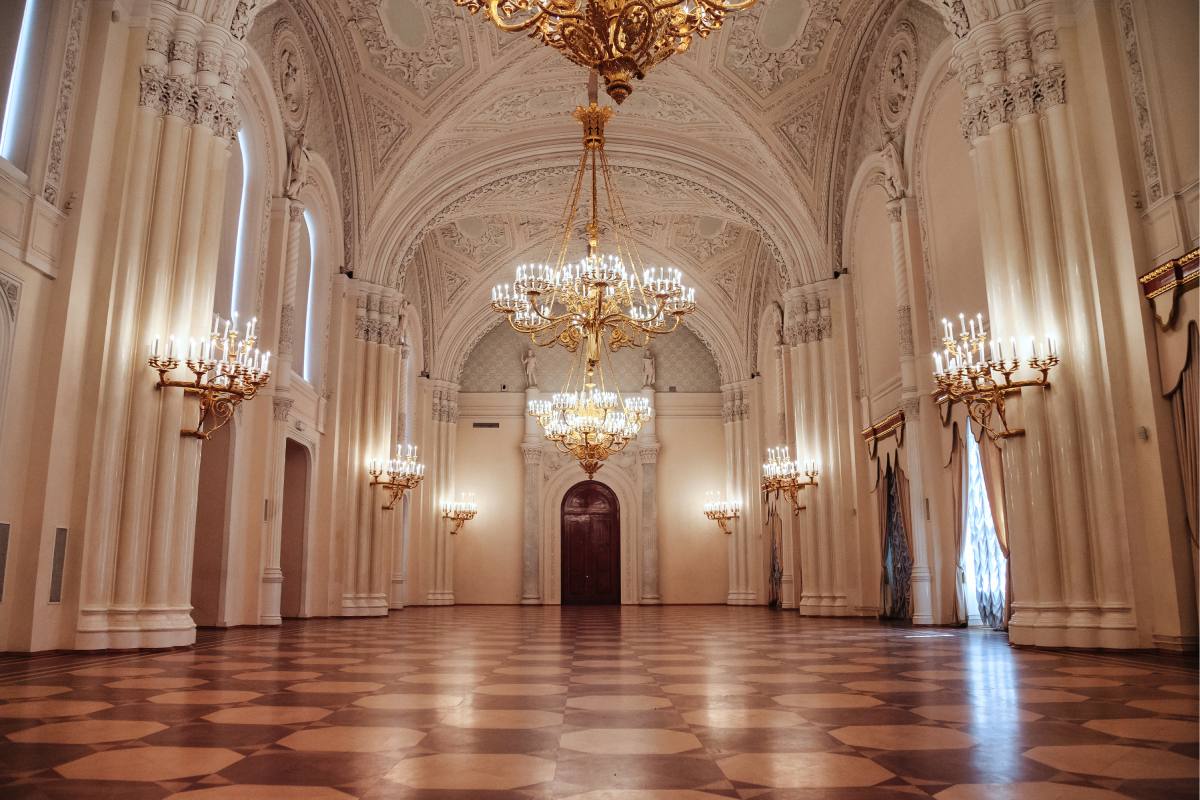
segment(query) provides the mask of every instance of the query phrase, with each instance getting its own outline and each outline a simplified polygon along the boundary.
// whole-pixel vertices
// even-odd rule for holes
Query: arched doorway
[[[562,604],[619,604],[621,596],[620,585],[620,524],[618,500],[612,490],[604,484],[589,480],[577,484],[569,489],[563,498],[561,528],[562,532],[561,599]]]
[[[309,451],[305,446],[289,438],[285,444],[284,476],[281,514],[280,567],[282,574],[280,614],[283,618],[303,616],[304,601],[306,528],[308,513],[309,465]]]
[[[191,599],[193,620],[198,627],[226,627],[225,589],[227,580],[233,466],[236,420],[232,420],[224,429],[205,442],[201,450],[192,569]]]

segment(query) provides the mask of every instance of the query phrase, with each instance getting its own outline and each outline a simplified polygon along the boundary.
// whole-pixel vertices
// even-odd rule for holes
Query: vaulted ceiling
[[[306,42],[299,78],[314,99],[305,122],[309,143],[327,162],[342,185],[347,261],[358,277],[401,286],[422,312],[426,367],[435,377],[451,375],[492,321],[485,308],[491,284],[510,279],[514,264],[541,258],[555,231],[580,147],[580,131],[570,112],[585,100],[586,71],[521,35],[503,34],[445,0],[281,0],[260,13],[248,40],[273,75],[282,30]],[[639,241],[654,262],[679,265],[697,289],[702,309],[692,326],[723,360],[745,365],[728,371],[730,380],[749,374],[759,310],[769,293],[829,276],[834,266],[831,232],[839,222],[835,197],[845,148],[843,129],[852,119],[870,49],[900,0],[763,0],[750,10],[734,14],[718,34],[655,68],[609,123],[608,150]]]

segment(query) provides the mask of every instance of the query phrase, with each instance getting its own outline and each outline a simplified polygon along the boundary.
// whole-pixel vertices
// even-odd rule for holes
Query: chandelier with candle
[[[727,14],[752,7],[758,0],[454,0],[456,5],[467,8],[472,15],[480,11],[503,32],[529,32],[529,36],[557,50],[570,60],[599,73],[605,80],[607,93],[619,104],[633,91],[632,79],[643,79],[650,68],[674,54],[686,52],[694,37],[706,38],[721,27]]]
[[[722,532],[731,535],[733,531],[729,528],[728,523],[739,518],[741,511],[741,501],[734,499],[721,499],[719,493],[710,493],[703,507],[704,515],[710,520],[715,521]]]
[[[1025,347],[1020,347],[1015,337],[1010,337],[1007,347],[985,331],[981,313],[969,321],[960,313],[958,333],[947,319],[943,319],[943,352],[933,354],[935,368],[934,375],[938,388],[933,398],[940,404],[962,403],[968,414],[993,441],[1025,434],[1024,429],[1009,426],[1005,399],[1027,387],[1050,388],[1049,373],[1059,362],[1057,343],[1051,337],[1040,343],[1034,336],[1024,339]],[[1026,377],[1017,377],[1024,369]]]
[[[579,379],[569,376],[564,390],[553,395],[550,400],[534,399],[528,402],[528,413],[537,419],[546,439],[554,443],[560,451],[574,456],[590,480],[610,456],[624,449],[628,443],[636,438],[643,424],[651,415],[649,400],[642,396],[623,397],[620,392],[606,388],[602,369],[597,365],[590,365],[584,358]]]
[[[680,270],[668,267],[647,267],[629,233],[630,227],[604,151],[605,125],[612,115],[611,108],[598,106],[594,100],[586,107],[578,107],[573,115],[584,127],[584,145],[562,222],[562,232],[544,263],[518,266],[514,283],[498,285],[493,290],[491,307],[506,317],[510,325],[541,347],[560,345],[573,353],[582,349],[591,368],[598,364],[603,348],[613,352],[627,346],[646,347],[653,337],[676,330],[684,316],[696,310],[695,290],[684,286]],[[577,263],[568,263],[568,252],[580,209],[581,195],[590,175],[590,216],[586,226],[586,256]],[[602,202],[611,214],[612,253],[600,253],[601,221],[599,211]]]
[[[799,502],[799,494],[805,487],[818,485],[817,480],[819,472],[815,461],[809,461],[803,465],[798,461],[792,460],[786,446],[768,448],[768,459],[763,465],[761,483],[761,488],[764,495],[776,495],[783,494],[789,501],[792,506],[794,515],[798,515],[802,507]]]
[[[371,486],[382,486],[388,494],[388,501],[381,507],[385,510],[392,510],[404,493],[420,484],[425,474],[425,466],[417,460],[417,447],[413,445],[398,445],[395,457],[387,460],[373,459],[368,462],[367,468]]]
[[[475,518],[478,512],[478,507],[474,500],[474,495],[467,496],[465,493],[459,501],[443,501],[441,505],[441,518],[454,523],[449,532],[453,535],[458,533],[467,522]]]
[[[206,440],[229,421],[242,402],[252,399],[269,380],[270,352],[262,353],[257,347],[257,319],[253,318],[246,325],[244,333],[240,335],[236,323],[236,313],[233,320],[225,320],[214,314],[212,332],[203,339],[190,339],[184,352],[183,342],[170,335],[165,343],[156,335],[152,341],[148,365],[158,373],[158,388],[182,388],[186,394],[197,397],[200,404],[200,417],[195,427],[182,429],[181,435]],[[192,376],[182,379],[171,376],[181,363]]]

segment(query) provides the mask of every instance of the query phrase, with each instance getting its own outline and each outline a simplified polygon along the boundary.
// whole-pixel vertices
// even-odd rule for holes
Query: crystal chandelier
[[[938,388],[933,397],[938,404],[963,402],[968,414],[993,441],[1025,434],[1023,428],[1011,428],[1007,419],[1006,399],[1009,395],[1018,394],[1025,387],[1049,389],[1049,373],[1059,362],[1058,348],[1054,339],[1048,337],[1042,345],[1033,337],[1028,338],[1028,346],[1022,355],[1015,338],[1010,337],[1007,352],[1003,343],[989,336],[984,327],[981,313],[969,320],[959,313],[959,330],[957,335],[950,321],[943,319],[943,353],[933,353],[935,367],[934,375]],[[1030,377],[1018,378],[1015,374],[1024,367],[1033,372]]]
[[[602,369],[597,365],[583,368],[578,384],[570,376],[564,391],[555,393],[550,400],[539,399],[529,400],[528,415],[535,417],[542,428],[545,438],[554,443],[559,450],[573,455],[591,480],[609,456],[619,452],[638,435],[644,422],[651,417],[650,401],[644,396],[622,397],[621,392],[605,389]]]
[[[577,108],[573,116],[584,126],[584,146],[563,220],[556,258],[552,250],[545,263],[519,266],[514,283],[497,285],[492,291],[492,309],[505,315],[510,325],[540,346],[561,345],[574,354],[582,345],[589,370],[598,365],[603,348],[613,352],[628,346],[645,347],[654,336],[676,331],[683,317],[696,309],[695,289],[684,287],[680,270],[667,267],[646,267],[629,234],[629,224],[620,198],[615,189],[604,149],[604,129],[613,112],[611,108],[598,106],[594,100],[594,81],[590,106]],[[590,174],[590,218],[586,225],[587,254],[581,261],[569,265],[567,258],[585,179]],[[599,207],[603,201],[610,211],[615,252],[601,255]],[[604,198],[599,197],[602,177]]]
[[[229,421],[242,402],[253,399],[270,378],[270,352],[262,353],[255,347],[257,340],[257,318],[247,323],[244,335],[239,335],[234,314],[234,321],[224,320],[214,313],[212,332],[202,340],[190,339],[185,358],[181,346],[172,335],[163,346],[158,335],[152,341],[148,365],[158,373],[158,388],[182,388],[186,394],[196,396],[200,404],[200,415],[195,427],[182,430],[181,435],[206,440]],[[180,366],[181,361],[192,377],[181,380],[170,375]]]
[[[817,463],[810,461],[802,466],[800,462],[792,460],[787,447],[768,448],[768,460],[763,465],[761,484],[762,491],[766,495],[782,493],[787,497],[793,509],[793,514],[797,516],[802,507],[799,502],[800,491],[809,486],[817,487],[818,470]]]
[[[395,458],[387,460],[373,459],[368,462],[367,467],[371,486],[383,486],[388,493],[388,501],[382,506],[383,510],[392,510],[404,493],[420,484],[425,475],[425,466],[417,460],[417,448],[413,445],[398,445]]]
[[[504,32],[529,32],[530,36],[559,51],[570,60],[604,76],[607,93],[620,104],[632,91],[632,79],[643,79],[650,68],[674,54],[686,52],[694,35],[704,39],[721,27],[728,13],[749,8],[758,0],[453,0],[473,14],[483,10],[490,21]]]

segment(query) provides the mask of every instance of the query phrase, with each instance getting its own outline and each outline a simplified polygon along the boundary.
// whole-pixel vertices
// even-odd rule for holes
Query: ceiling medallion
[[[571,61],[598,72],[605,80],[607,92],[619,105],[633,92],[632,79],[643,79],[650,68],[676,53],[686,52],[694,36],[705,38],[721,27],[727,14],[752,7],[758,0],[454,0],[456,5],[467,8],[472,14],[482,11],[502,32],[529,32],[530,36],[559,51]]]

